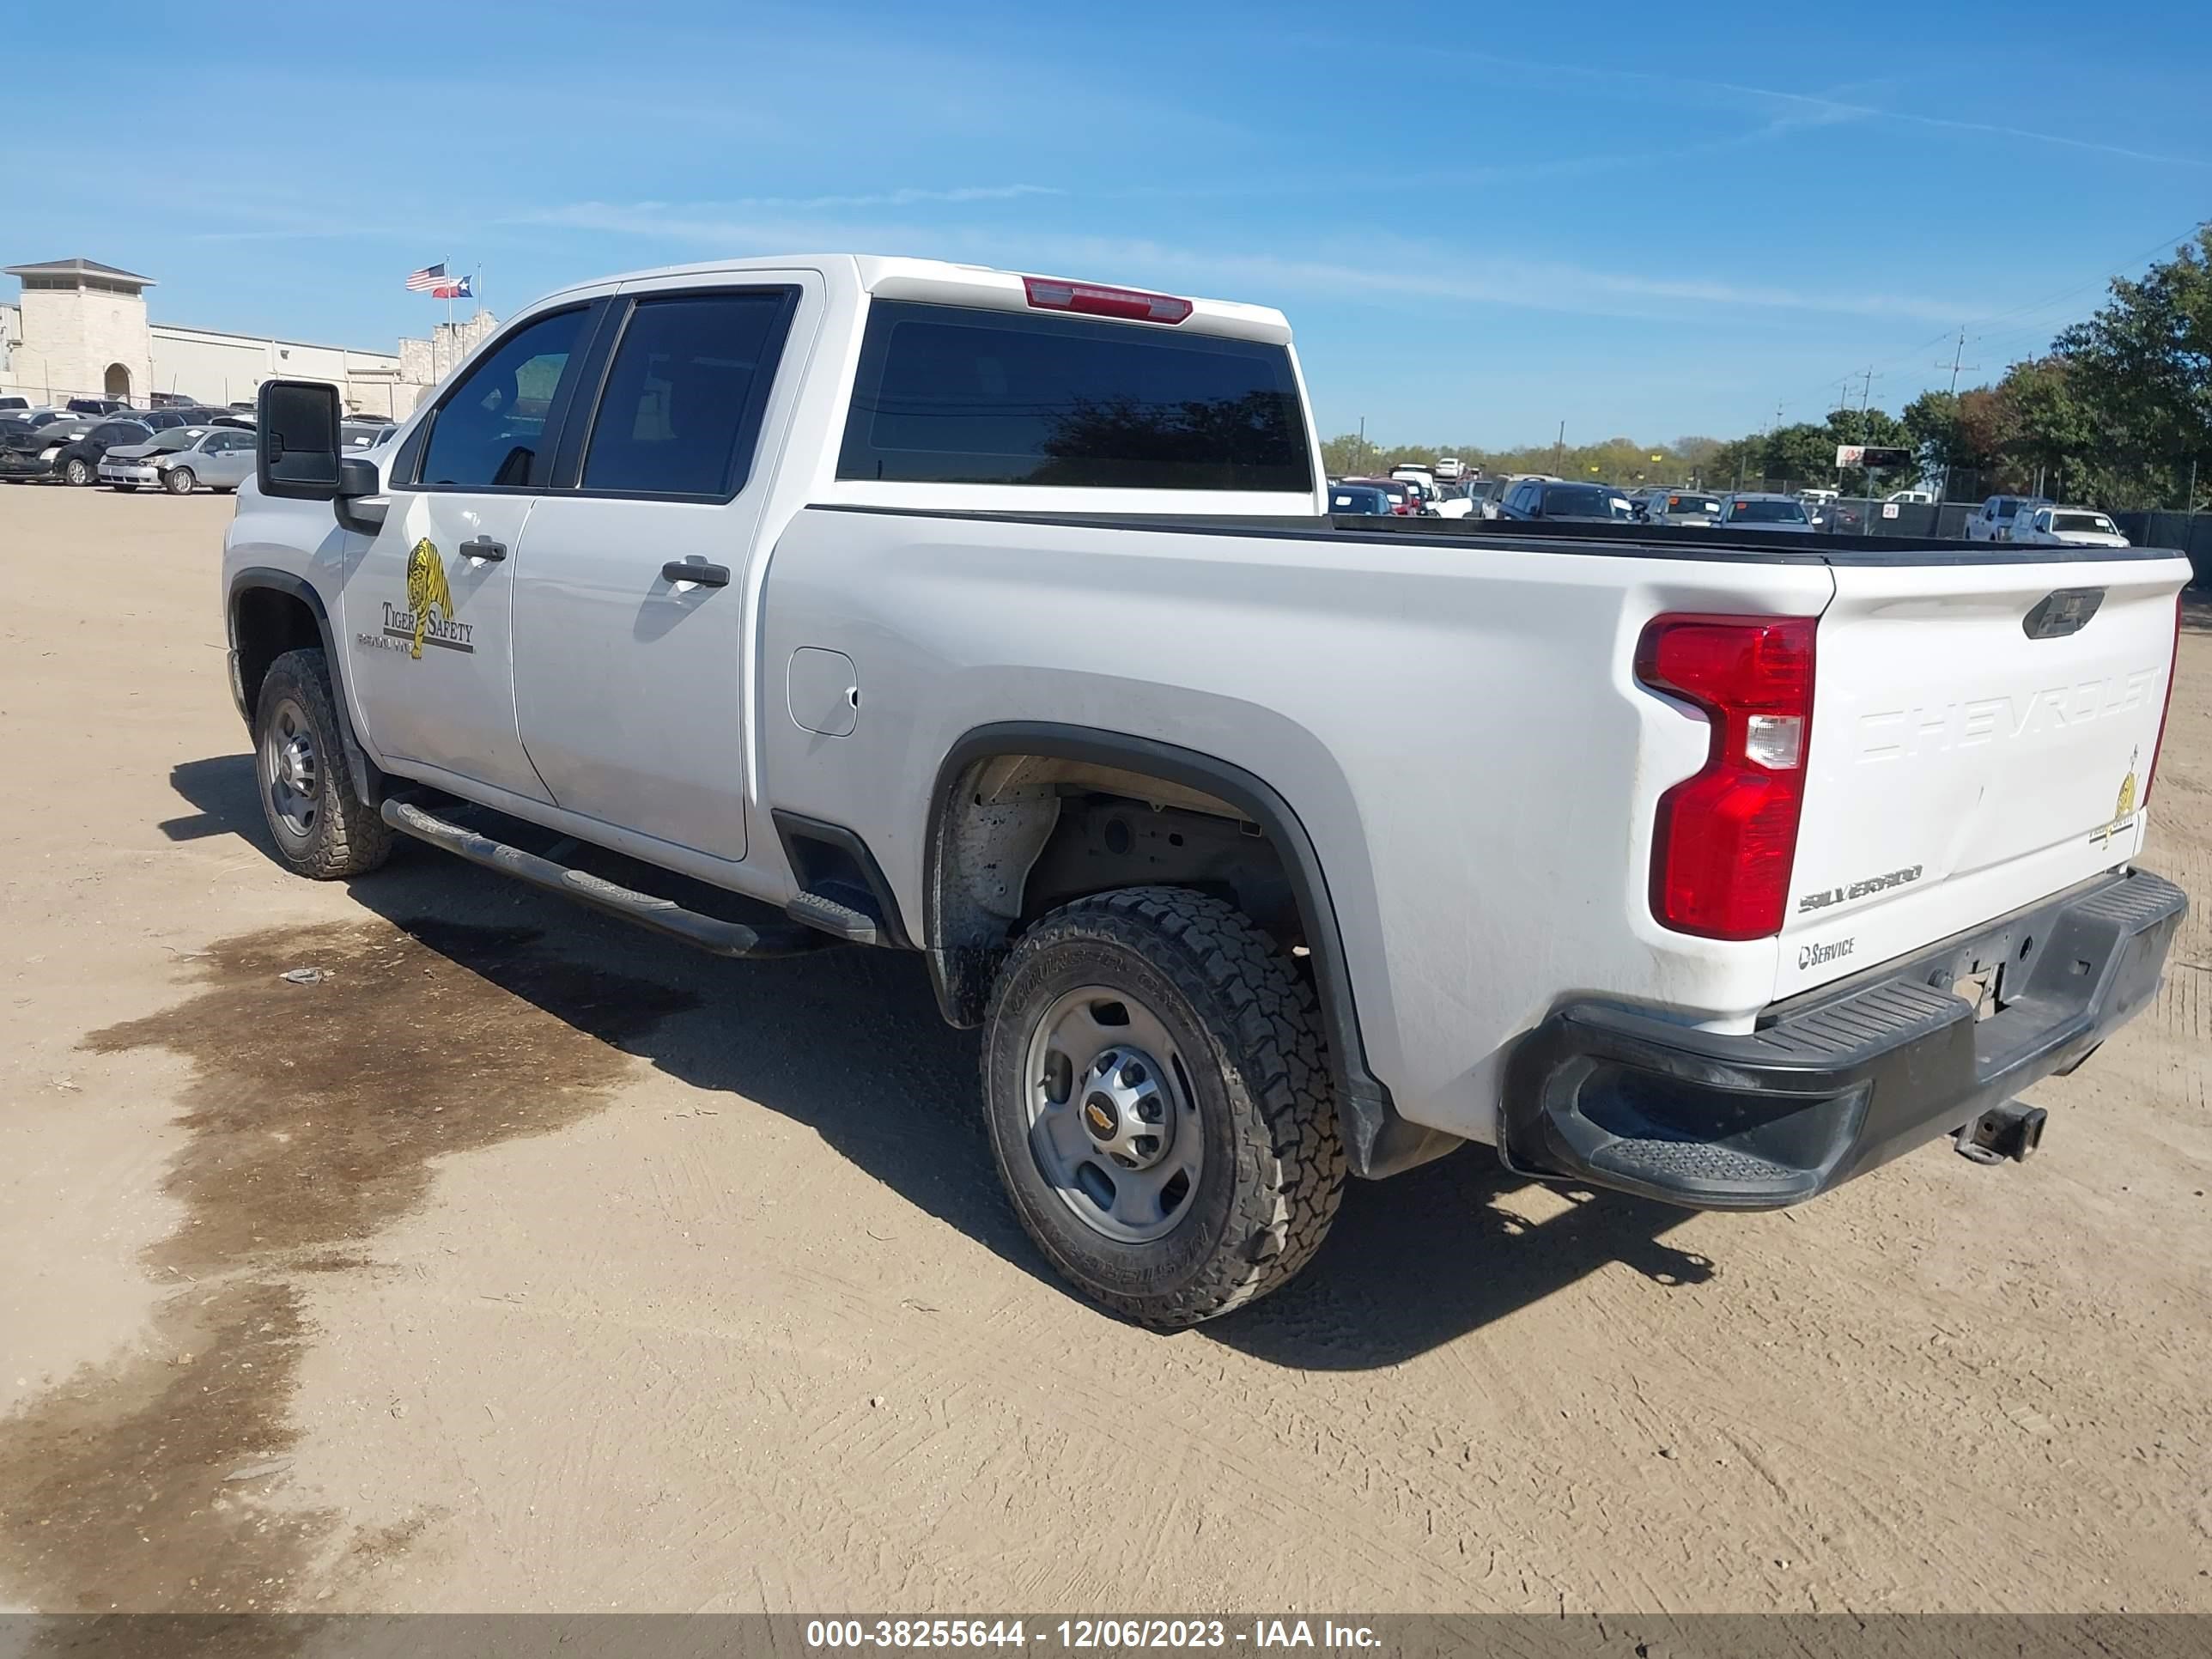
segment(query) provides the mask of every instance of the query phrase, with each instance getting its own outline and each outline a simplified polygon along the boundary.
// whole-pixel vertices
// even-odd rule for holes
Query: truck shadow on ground
[[[976,1105],[977,1038],[942,1024],[919,956],[846,947],[787,961],[750,963],[708,957],[429,850],[404,843],[386,869],[349,884],[352,898],[417,943],[493,988],[580,1030],[584,1017],[548,991],[578,976],[546,973],[549,955],[599,979],[610,995],[650,998],[653,1017],[622,1021],[596,996],[587,1018],[597,1038],[700,1090],[744,1097],[811,1128],[830,1146],[911,1204],[970,1237],[1058,1294],[1062,1287],[1022,1231],[1001,1194]],[[1714,1276],[1711,1261],[1662,1242],[1688,1212],[1606,1193],[1520,1200],[1528,1184],[1502,1170],[1486,1149],[1471,1148],[1386,1182],[1352,1182],[1329,1242],[1300,1279],[1267,1301],[1202,1328],[1197,1335],[1285,1367],[1356,1370],[1395,1364],[1479,1328],[1609,1267],[1624,1266],[1662,1286],[1693,1285]],[[174,841],[234,834],[274,856],[261,816],[252,757],[235,754],[175,767],[172,784],[196,811],[160,826]]]

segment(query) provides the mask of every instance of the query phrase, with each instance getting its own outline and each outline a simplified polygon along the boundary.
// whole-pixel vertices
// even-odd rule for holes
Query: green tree
[[[2066,363],[2066,393],[2094,430],[2094,454],[2079,459],[2081,475],[2099,485],[2101,499],[2115,506],[2160,504],[2175,500],[2185,488],[2191,463],[2212,456],[2212,224],[2207,224],[2165,261],[2154,263],[2140,279],[2115,278],[2107,303],[2088,319],[2061,332],[2053,353]]]
[[[1997,389],[2007,470],[2024,486],[2058,495],[2070,478],[2076,494],[2095,479],[2100,469],[2100,424],[2077,393],[2072,366],[2062,356],[2013,364]],[[2101,480],[2108,495],[2113,481]]]
[[[1329,476],[1336,477],[1364,474],[1377,465],[1378,450],[1356,434],[1343,434],[1323,441],[1322,447],[1324,465]]]

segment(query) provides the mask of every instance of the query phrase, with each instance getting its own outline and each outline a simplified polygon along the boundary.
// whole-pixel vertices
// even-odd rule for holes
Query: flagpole
[[[447,306],[448,309],[447,323],[450,338],[453,319],[453,302],[450,293],[453,277],[452,256],[448,255],[445,261],[446,285],[448,290]]]

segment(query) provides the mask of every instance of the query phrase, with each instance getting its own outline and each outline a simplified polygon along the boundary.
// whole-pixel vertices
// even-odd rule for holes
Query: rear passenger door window
[[[584,455],[580,486],[585,492],[726,501],[742,490],[750,475],[763,413],[797,298],[795,290],[778,288],[641,298],[634,304],[615,350]]]

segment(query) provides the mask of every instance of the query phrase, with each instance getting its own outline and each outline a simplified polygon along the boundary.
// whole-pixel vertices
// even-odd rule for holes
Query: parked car
[[[1448,519],[1470,518],[1475,515],[1476,502],[1470,489],[1463,485],[1445,485],[1440,487],[1440,496],[1434,505],[1433,511],[1437,516]]]
[[[18,394],[0,395],[0,418],[17,417],[27,414],[32,407],[27,398]]]
[[[1409,482],[1394,477],[1364,477],[1346,480],[1345,483],[1364,484],[1382,490],[1391,503],[1390,511],[1398,516],[1418,516],[1421,507],[1416,489]]]
[[[98,422],[62,447],[52,464],[55,476],[62,482],[73,486],[88,486],[95,482],[100,461],[108,452],[118,446],[143,446],[153,440],[155,432],[139,417],[107,419]]]
[[[131,406],[127,400],[106,398],[82,397],[67,400],[66,408],[71,413],[91,416],[107,416],[131,411]]]
[[[80,421],[88,417],[58,407],[46,405],[38,405],[18,412],[16,417],[21,419],[34,428],[40,428],[58,421]]]
[[[2024,509],[2015,516],[2009,540],[2015,544],[2125,548],[2132,544],[2106,514],[2092,508],[2065,506],[2041,506]]]
[[[1723,511],[1722,496],[1713,493],[1680,490],[1658,490],[1645,498],[1646,521],[1655,525],[1705,527],[1720,522]]]
[[[1355,483],[1339,483],[1329,486],[1328,514],[1332,514],[1388,515],[1395,511],[1389,492],[1376,486]]]
[[[35,417],[22,423],[22,429],[0,441],[0,480],[16,483],[53,480],[59,476],[56,468],[65,448],[97,423],[86,416],[64,415],[44,422]]]
[[[1882,498],[1886,504],[1933,505],[1936,500],[1935,495],[1928,490],[1914,489],[1903,489],[1893,492]]]
[[[1430,468],[1416,464],[1402,464],[1390,469],[1390,477],[1419,485],[1423,491],[1425,501],[1434,498],[1437,486],[1437,477]]]
[[[2000,542],[2009,540],[2014,518],[2022,508],[2051,504],[2047,498],[2006,495],[1990,495],[1966,520],[1967,538],[1973,541]]]
[[[1575,482],[1548,482],[1526,478],[1516,483],[1503,498],[1499,517],[1512,520],[1628,523],[1632,519],[1626,496],[1608,485]]]
[[[188,494],[203,484],[222,494],[231,491],[253,475],[258,440],[254,433],[228,426],[172,428],[148,443],[111,449],[97,468],[100,481],[124,492],[156,485],[176,495]]]
[[[1460,458],[1446,455],[1438,458],[1432,471],[1440,483],[1455,483],[1465,481],[1467,474],[1465,465]]]
[[[366,449],[383,441],[397,431],[397,427],[389,423],[347,421],[341,424],[341,435],[344,447],[350,450]]]
[[[1493,520],[1502,516],[1502,501],[1515,483],[1525,478],[1548,475],[1498,475],[1478,480],[1470,489],[1470,498],[1474,504],[1471,516]]]
[[[1741,491],[1723,496],[1720,522],[1728,527],[1790,533],[1811,533],[1814,528],[1803,503],[1793,495]]]
[[[1704,1208],[1765,1209],[1801,1201],[1966,1125],[2026,1151],[2016,1093],[2081,1061],[2156,996],[2187,897],[2138,868],[2186,559],[2087,550],[1987,570],[1924,541],[1864,562],[1743,558],[1723,534],[1655,544],[1625,523],[1484,538],[1409,526],[1381,570],[1370,535],[1315,524],[1326,502],[1286,321],[1278,312],[906,259],[836,256],[688,266],[674,288],[606,278],[521,308],[442,386],[394,444],[344,453],[335,387],[302,380],[265,386],[262,464],[225,537],[218,593],[272,854],[301,877],[346,880],[375,869],[401,835],[727,957],[775,958],[825,944],[915,950],[947,1020],[981,1027],[981,1127],[1009,1204],[1046,1263],[1125,1318],[1174,1328],[1243,1307],[1290,1281],[1322,1245],[1348,1176],[1391,1176],[1476,1139],[1515,1174]],[[1188,412],[1171,446],[1127,422],[1054,419],[1083,401]],[[876,974],[814,981],[852,1030],[883,1021]],[[2094,626],[2063,603],[2029,630],[2018,599],[2102,585]],[[459,879],[422,885],[413,904],[473,903]],[[1404,1321],[1431,1263],[1403,1261]],[[360,1036],[334,1003],[317,1036]]]

